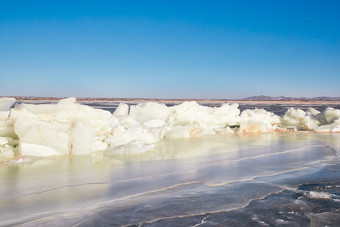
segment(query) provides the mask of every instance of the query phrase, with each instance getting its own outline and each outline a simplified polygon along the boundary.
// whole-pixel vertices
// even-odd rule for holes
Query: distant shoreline
[[[138,102],[136,103],[145,102],[150,102],[173,103],[181,103],[187,101],[195,101],[199,103],[235,103],[252,104],[256,104],[261,103],[266,104],[340,104],[340,100],[315,100],[315,98],[311,99],[305,99],[301,100],[300,98],[289,98],[289,100],[252,100],[248,98],[244,99],[164,99],[142,98],[88,98],[78,97],[76,101],[85,102]],[[10,97],[14,98],[19,101],[57,101],[61,99],[68,98],[66,97],[32,97],[12,96],[5,96]],[[0,97],[6,97],[4,96],[0,96]]]

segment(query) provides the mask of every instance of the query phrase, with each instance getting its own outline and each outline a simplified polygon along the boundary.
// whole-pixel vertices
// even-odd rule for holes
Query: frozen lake
[[[104,157],[86,156],[35,159],[25,164],[9,166],[0,165],[0,225],[45,226],[273,226],[277,225],[298,226],[335,226],[340,224],[340,161],[339,156],[340,134],[303,132],[248,134],[241,135],[205,136],[197,138],[165,140],[159,143],[153,151],[140,154],[115,153]]]

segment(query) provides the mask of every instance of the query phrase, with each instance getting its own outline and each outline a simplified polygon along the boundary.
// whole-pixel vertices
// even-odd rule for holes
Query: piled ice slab
[[[10,159],[16,157],[31,156],[81,155],[101,151],[109,155],[117,153],[139,153],[154,149],[154,144],[163,139],[183,138],[207,135],[241,133],[265,133],[274,131],[299,130],[306,130],[318,132],[340,132],[340,110],[329,108],[322,112],[311,108],[306,112],[300,109],[289,109],[285,115],[281,117],[262,109],[248,109],[241,112],[236,104],[223,104],[219,107],[202,106],[195,102],[185,102],[176,106],[168,107],[164,104],[154,103],[141,103],[130,107],[126,104],[120,104],[113,114],[105,110],[95,109],[85,105],[77,104],[75,98],[62,99],[56,104],[44,104],[38,105],[22,104],[10,109],[15,100],[11,99],[0,99],[0,159]]]
[[[6,130],[9,132],[14,129],[15,137],[19,138],[19,142],[18,149],[21,155],[26,156],[43,156],[73,154],[87,154],[95,151],[106,150],[109,144],[105,141],[115,126],[118,123],[111,113],[103,110],[94,109],[90,107],[75,103],[75,98],[70,98],[61,101],[56,104],[44,104],[40,105],[22,104],[12,109],[10,115],[2,124],[7,124]]]
[[[292,108],[288,109],[288,110],[281,120],[281,125],[286,129],[292,129],[296,131],[299,130],[305,130],[319,132],[340,132],[340,110],[328,107],[327,109],[322,112],[320,112],[310,107],[306,112],[300,109],[296,109]]]

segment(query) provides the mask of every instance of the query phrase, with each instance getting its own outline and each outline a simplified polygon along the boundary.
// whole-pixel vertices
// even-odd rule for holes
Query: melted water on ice
[[[74,156],[70,158],[63,157],[55,159],[24,159],[20,165],[0,166],[0,225],[8,225],[19,224],[25,226],[108,226],[168,226],[269,226],[285,224],[292,226],[308,226],[312,223],[319,225],[335,225],[340,223],[339,211],[340,207],[340,161],[338,157],[340,144],[340,134],[295,133],[279,133],[242,135],[206,136],[198,138],[165,140],[160,142],[154,150],[139,154],[119,153],[107,154],[103,157],[89,156]]]

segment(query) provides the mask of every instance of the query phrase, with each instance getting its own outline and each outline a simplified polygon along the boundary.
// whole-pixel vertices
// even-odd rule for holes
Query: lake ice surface
[[[237,134],[206,136],[191,138],[164,140],[157,144],[154,150],[138,154],[121,153],[117,152],[96,159],[94,155],[50,158],[33,158],[23,159],[22,164],[0,165],[0,225],[42,226],[263,226],[287,225],[292,226],[335,226],[340,224],[340,162],[339,158],[340,134],[303,132],[276,132],[263,134]]]

